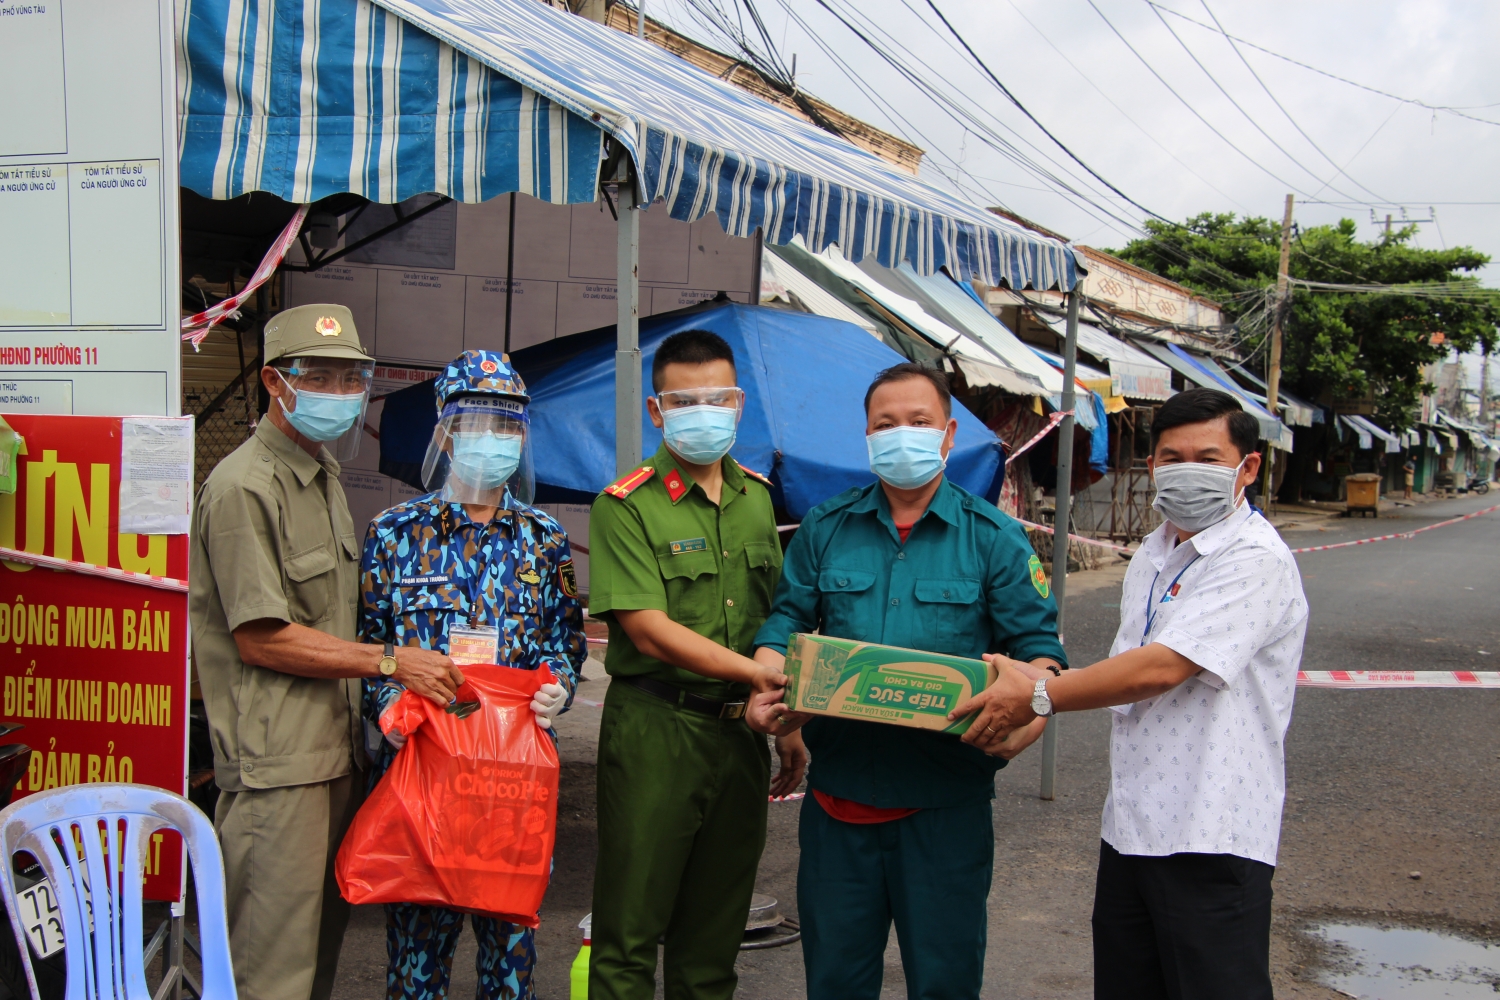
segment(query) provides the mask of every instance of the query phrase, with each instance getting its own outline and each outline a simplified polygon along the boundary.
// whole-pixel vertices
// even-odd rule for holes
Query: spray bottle
[[[570,969],[570,1000],[588,1000],[589,992],[589,973],[591,954],[591,935],[592,913],[585,916],[578,926],[582,933],[582,946]]]

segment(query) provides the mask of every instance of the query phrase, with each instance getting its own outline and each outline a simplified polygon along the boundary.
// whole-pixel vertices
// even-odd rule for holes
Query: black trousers
[[[1121,854],[1102,841],[1093,918],[1095,1000],[1273,1000],[1269,961],[1273,866],[1232,855],[1183,853],[1160,857]]]

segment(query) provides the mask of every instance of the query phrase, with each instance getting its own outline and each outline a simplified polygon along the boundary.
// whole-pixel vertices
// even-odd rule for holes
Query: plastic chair
[[[144,866],[152,832],[168,828],[181,833],[192,865],[197,903],[204,1000],[236,1000],[236,992],[229,952],[222,856],[210,821],[185,798],[149,785],[95,783],[63,787],[33,795],[0,811],[0,878],[7,900],[16,898],[11,859],[18,850],[35,856],[52,884],[62,918],[67,970],[66,1000],[152,1000],[144,970],[142,896]],[[9,915],[34,996],[38,994],[25,930],[13,906]],[[86,930],[85,916],[92,920],[91,932]]]

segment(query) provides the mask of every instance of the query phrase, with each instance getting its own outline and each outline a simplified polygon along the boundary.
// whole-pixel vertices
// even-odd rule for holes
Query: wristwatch
[[[390,677],[394,675],[398,668],[393,643],[387,642],[384,646],[384,654],[379,663],[379,669],[381,674],[386,677]]]
[[[1054,709],[1046,687],[1047,678],[1036,680],[1030,707],[1037,716],[1046,718],[1054,715]]]

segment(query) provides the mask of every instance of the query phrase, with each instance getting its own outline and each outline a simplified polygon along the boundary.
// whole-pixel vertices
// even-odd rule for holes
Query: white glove
[[[398,752],[406,743],[409,737],[393,729],[389,732],[385,733],[385,738]]]
[[[561,711],[567,699],[566,689],[561,684],[549,683],[540,686],[530,706],[536,717],[537,724],[544,729],[552,728],[553,720]]]

